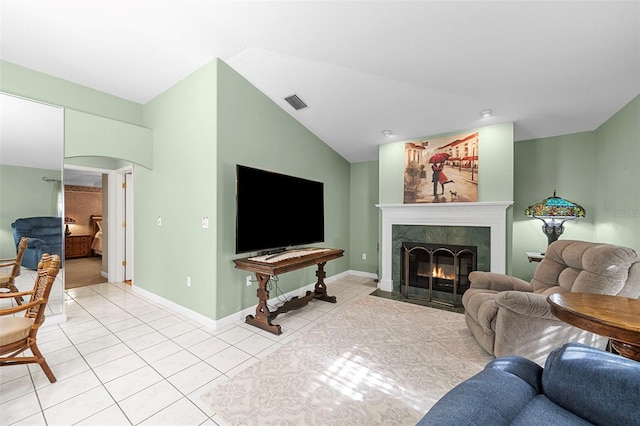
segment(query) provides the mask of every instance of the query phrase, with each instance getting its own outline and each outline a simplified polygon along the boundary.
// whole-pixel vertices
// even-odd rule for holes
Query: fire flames
[[[443,270],[441,267],[434,267],[432,271],[432,277],[437,278],[439,278],[452,280],[456,277],[453,274],[447,275]]]

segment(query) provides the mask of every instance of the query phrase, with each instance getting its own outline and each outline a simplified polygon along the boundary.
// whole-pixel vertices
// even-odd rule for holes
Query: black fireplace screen
[[[403,242],[401,260],[401,293],[408,298],[418,298],[453,306],[459,306],[462,294],[469,288],[469,274],[477,268],[477,246],[448,245],[410,242]]]

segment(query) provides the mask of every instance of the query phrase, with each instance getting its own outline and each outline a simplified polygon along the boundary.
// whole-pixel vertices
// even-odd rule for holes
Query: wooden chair
[[[0,272],[0,289],[7,289],[12,293],[20,292],[15,285],[15,278],[20,275],[22,258],[26,249],[29,238],[27,237],[22,237],[18,245],[17,254],[15,258],[4,259],[0,259],[0,268],[11,268],[10,272]],[[14,297],[18,305],[22,305],[23,298],[21,297]]]
[[[37,345],[37,333],[45,318],[45,311],[50,292],[60,268],[60,256],[56,255],[43,254],[39,264],[34,287],[31,291],[12,293],[0,293],[0,298],[30,296],[29,302],[16,307],[0,309],[0,367],[22,364],[33,363],[38,363],[52,384],[57,380]],[[31,350],[32,356],[22,356],[23,352]],[[26,312],[23,317],[13,315],[22,311]]]

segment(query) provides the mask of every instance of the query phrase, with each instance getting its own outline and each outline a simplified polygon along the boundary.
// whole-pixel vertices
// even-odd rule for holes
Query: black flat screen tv
[[[256,252],[269,253],[281,251],[287,248],[324,241],[324,183],[241,165],[236,165],[236,253]]]

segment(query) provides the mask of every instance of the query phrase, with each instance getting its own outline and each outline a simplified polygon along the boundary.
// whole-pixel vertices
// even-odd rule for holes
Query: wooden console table
[[[640,300],[624,297],[585,293],[559,293],[549,295],[547,299],[551,306],[551,312],[559,319],[579,328],[610,338],[612,347],[621,355],[628,358],[640,361]]]
[[[258,303],[255,315],[248,315],[245,322],[277,335],[282,334],[281,325],[271,323],[279,314],[306,306],[311,299],[317,299],[336,304],[336,296],[328,296],[326,291],[324,265],[330,260],[343,256],[344,250],[340,249],[317,249],[322,251],[318,252],[304,253],[304,249],[296,252],[300,257],[286,258],[279,260],[275,256],[271,262],[254,261],[249,258],[234,259],[235,268],[254,272],[259,285],[257,292]],[[307,291],[305,296],[292,298],[273,312],[269,311],[267,304],[269,293],[267,289],[267,284],[271,277],[307,267],[317,265],[315,291]]]

